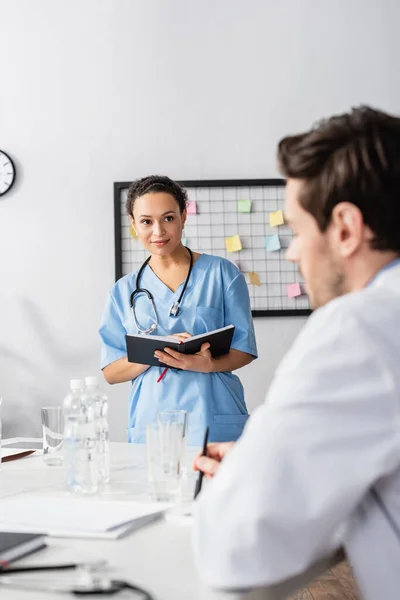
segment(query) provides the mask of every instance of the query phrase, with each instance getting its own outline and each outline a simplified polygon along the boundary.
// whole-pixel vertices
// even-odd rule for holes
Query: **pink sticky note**
[[[194,201],[188,201],[187,204],[186,208],[187,212],[188,215],[192,215],[197,214],[197,209],[196,202]]]
[[[303,294],[302,293],[299,283],[293,283],[287,286],[287,294],[289,298],[294,298],[299,296]]]

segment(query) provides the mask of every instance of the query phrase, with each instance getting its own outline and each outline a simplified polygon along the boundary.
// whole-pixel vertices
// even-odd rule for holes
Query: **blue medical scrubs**
[[[206,373],[169,369],[160,383],[156,382],[164,368],[151,367],[133,380],[129,398],[129,427],[134,428],[132,442],[144,443],[146,424],[155,421],[158,410],[185,409],[189,414],[189,445],[201,445],[206,425],[210,426],[210,441],[221,441],[236,440],[241,434],[248,417],[242,385],[238,377],[230,372]],[[195,263],[177,317],[169,316],[170,306],[179,298],[183,284],[173,293],[154,273],[147,265],[141,276],[140,286],[149,290],[153,295],[159,322],[155,335],[168,335],[174,333],[188,332],[195,335],[233,324],[235,329],[231,348],[256,356],[257,352],[248,291],[244,277],[229,260],[202,253]],[[102,344],[101,369],[126,355],[125,334],[139,334],[135,325],[130,304],[130,295],[136,287],[136,272],[124,276],[113,286],[108,297],[99,332]],[[136,315],[141,329],[148,329],[154,322],[154,314],[146,296],[142,294],[135,298]]]

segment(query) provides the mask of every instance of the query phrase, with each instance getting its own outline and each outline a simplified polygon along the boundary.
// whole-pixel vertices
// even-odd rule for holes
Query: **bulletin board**
[[[249,292],[253,317],[278,316],[302,316],[311,314],[310,304],[296,266],[285,259],[285,252],[289,245],[292,236],[290,228],[284,223],[283,212],[285,182],[281,179],[252,179],[248,180],[234,180],[182,181],[178,182],[188,191],[189,203],[187,209],[188,215],[183,236],[183,243],[194,251],[220,256],[232,261],[245,276]],[[115,182],[114,187],[115,246],[116,279],[138,269],[148,256],[134,235],[124,208],[130,182]]]

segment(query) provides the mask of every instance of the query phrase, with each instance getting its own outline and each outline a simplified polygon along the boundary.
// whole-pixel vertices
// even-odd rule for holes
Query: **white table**
[[[48,548],[19,561],[18,565],[88,561],[106,559],[112,568],[113,577],[125,579],[146,589],[158,600],[200,600],[240,599],[243,595],[221,593],[211,590],[201,582],[195,570],[192,552],[190,525],[161,520],[135,532],[123,539],[113,541],[83,540],[60,538],[48,538]],[[41,454],[34,454],[23,459],[2,463],[0,474],[0,497],[13,496],[26,492],[59,490],[62,486],[63,472],[62,467],[45,466]],[[111,480],[108,488],[100,493],[115,498],[144,496],[146,488],[146,475],[143,446],[124,443],[111,443]],[[58,594],[19,590],[0,587],[0,595],[8,600],[26,599],[39,600],[64,597]],[[120,598],[130,598],[126,591]],[[92,597],[101,598],[97,595]]]
[[[124,539],[110,541],[96,540],[81,540],[62,538],[47,538],[48,548],[19,561],[18,565],[38,565],[47,563],[80,562],[106,560],[110,566],[113,579],[124,579],[147,590],[158,600],[281,600],[337,562],[337,557],[315,564],[305,575],[271,588],[259,589],[246,594],[218,592],[207,587],[199,578],[195,569],[191,544],[190,519],[185,525],[163,519],[134,532]],[[22,459],[3,463],[0,473],[0,498],[34,491],[45,492],[59,491],[63,485],[63,467],[47,467],[40,452]],[[124,443],[111,443],[111,481],[101,493],[104,499],[109,498],[131,499],[147,498],[146,490],[147,486],[144,446]],[[25,591],[0,587],[0,597],[9,600],[49,600],[68,596],[52,593],[45,594],[41,591]],[[90,597],[97,598],[135,599],[135,595],[125,592],[112,596],[96,595]]]

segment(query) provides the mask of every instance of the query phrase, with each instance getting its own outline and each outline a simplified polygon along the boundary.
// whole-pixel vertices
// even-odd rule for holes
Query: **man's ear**
[[[333,229],[335,234],[335,240],[338,245],[339,254],[344,257],[348,257],[354,254],[361,246],[365,240],[366,232],[363,216],[360,210],[355,204],[348,202],[341,202],[335,206],[332,212],[331,221],[330,225]]]

